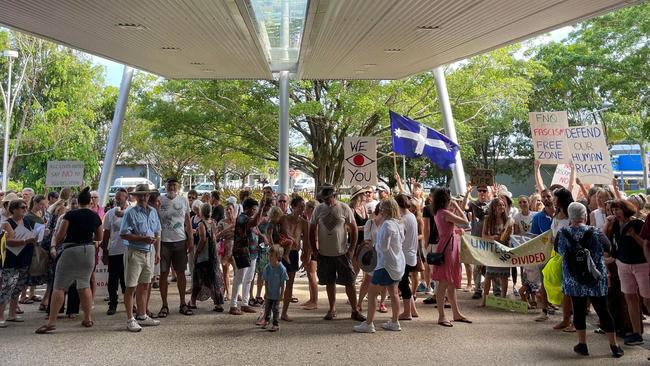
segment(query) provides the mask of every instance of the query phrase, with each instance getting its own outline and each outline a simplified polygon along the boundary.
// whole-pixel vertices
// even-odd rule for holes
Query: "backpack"
[[[565,258],[570,275],[580,284],[586,285],[591,284],[600,278],[602,274],[598,270],[591,256],[588,248],[586,247],[593,237],[594,229],[590,228],[584,233],[581,239],[577,241],[572,237],[570,232],[565,227],[559,232],[566,238],[570,245],[570,247],[565,254],[564,258]]]

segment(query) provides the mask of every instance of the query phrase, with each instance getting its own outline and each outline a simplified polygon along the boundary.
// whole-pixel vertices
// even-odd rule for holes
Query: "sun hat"
[[[390,193],[390,188],[383,182],[379,182],[376,188],[377,191],[381,191],[385,192]]]
[[[20,199],[20,198],[16,193],[12,192],[8,194],[3,198],[2,203],[9,202]]]
[[[372,191],[367,188],[368,187],[362,187],[359,185],[354,185],[349,189],[351,199],[357,196],[366,192]]]
[[[376,251],[374,247],[369,245],[365,245],[360,249],[357,257],[360,269],[367,273],[373,272],[375,270],[377,263],[377,255]]]
[[[148,184],[138,184],[133,191],[129,192],[129,194],[134,195],[143,195],[157,193],[159,192],[155,190],[150,190]]]

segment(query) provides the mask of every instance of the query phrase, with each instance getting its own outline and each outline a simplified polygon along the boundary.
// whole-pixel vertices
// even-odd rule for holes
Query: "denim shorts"
[[[381,286],[388,286],[396,284],[399,282],[392,279],[386,269],[382,268],[374,271],[371,280],[371,284]]]

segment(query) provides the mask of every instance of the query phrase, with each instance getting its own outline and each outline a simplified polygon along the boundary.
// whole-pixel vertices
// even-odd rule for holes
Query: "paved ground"
[[[576,340],[575,335],[551,330],[558,316],[545,323],[534,322],[535,314],[525,315],[490,309],[478,309],[468,293],[459,293],[462,310],[475,324],[456,324],[452,329],[436,325],[437,313],[433,305],[425,305],[417,298],[420,319],[402,323],[403,331],[398,333],[380,330],[378,326],[388,315],[380,313],[375,323],[378,329],[376,334],[354,334],[350,328],[357,323],[350,320],[344,294],[339,293],[338,307],[339,317],[333,321],[321,320],[325,312],[325,293],[323,288],[318,311],[304,311],[294,304],[289,312],[295,320],[291,323],[282,322],[279,333],[269,333],[254,326],[255,315],[234,316],[214,313],[209,303],[202,303],[194,316],[188,317],[174,312],[157,327],[144,329],[141,333],[128,333],[125,328],[125,315],[122,303],[117,315],[105,316],[106,304],[101,297],[97,299],[94,313],[95,327],[88,329],[82,328],[79,320],[61,320],[54,335],[37,335],[33,332],[43,321],[43,314],[36,311],[38,305],[24,305],[26,322],[0,329],[0,365],[205,365],[220,364],[241,365],[245,364],[274,365],[375,365],[392,363],[402,365],[525,365],[645,365],[650,352],[644,347],[624,347],[626,354],[621,360],[612,359],[605,336],[593,334],[593,325],[589,326],[588,341],[592,357],[580,357],[571,352]],[[296,284],[297,296],[301,301],[307,300],[306,278]],[[159,310],[159,294],[155,290],[153,310]],[[177,296],[173,294],[171,305],[177,302]],[[646,337],[646,344],[650,344],[650,337]],[[597,320],[590,317],[590,324]]]

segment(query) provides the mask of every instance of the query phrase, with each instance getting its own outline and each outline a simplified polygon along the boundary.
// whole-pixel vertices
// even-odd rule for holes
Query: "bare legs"
[[[375,285],[370,284],[368,291],[368,311],[366,323],[371,324],[373,323],[377,308],[377,296],[380,292],[384,292],[389,291],[391,298],[395,300],[391,303],[392,315],[391,319],[394,323],[398,321],[400,310],[398,292],[397,285],[393,285],[382,287]]]
[[[470,264],[466,263],[464,264],[467,280],[467,282],[465,290],[468,292],[471,291],[472,287],[472,278],[473,270]],[[428,267],[430,266],[425,266]]]
[[[457,300],[456,293],[456,289],[454,284],[447,281],[439,281],[438,286],[435,293],[438,306],[438,311],[439,315],[438,324],[448,322],[444,310],[445,294],[451,305],[452,312],[454,320],[466,318],[460,311]]]
[[[363,300],[368,293],[369,295],[369,291],[371,276],[370,274],[364,272],[363,274],[363,278],[360,287],[359,292],[357,309],[362,312],[362,306]]]
[[[305,310],[313,310],[317,308],[318,296],[318,285],[316,271],[317,261],[309,260],[305,262],[305,269],[307,273],[308,282],[309,286],[309,292],[310,296],[308,301],[302,304]]]
[[[289,272],[288,275],[288,280],[284,291],[283,302],[282,312],[280,318],[285,321],[292,321],[288,316],[287,312],[293,296],[293,286],[296,272]]]
[[[632,327],[634,333],[641,334],[643,327],[641,316],[641,311],[639,295],[637,294],[624,294]],[[650,309],[650,299],[643,298],[643,301],[646,307],[646,308]]]
[[[48,318],[48,326],[55,326],[59,309],[60,309],[63,304],[65,296],[65,290],[61,289],[54,289],[52,295],[51,301],[50,312]],[[91,314],[93,301],[91,289],[90,288],[78,289],[81,307],[83,312],[85,322],[91,321]]]
[[[230,263],[230,259],[226,259],[222,261],[222,269],[224,281],[224,293],[225,299],[223,300],[229,299],[230,295],[230,279],[229,275]]]
[[[128,287],[125,293],[124,298],[124,302],[128,320],[134,317],[133,310],[133,305],[134,293],[136,298],[138,316],[145,316],[148,302],[148,298],[147,294],[150,288],[150,284],[146,283],[147,284],[138,284],[137,287]]]
[[[179,271],[175,271],[175,277],[177,281],[177,287],[179,292],[180,302],[180,306],[185,305],[186,280],[184,272]],[[168,276],[169,272],[163,272],[160,276],[160,290],[162,302],[162,307],[168,307],[168,302],[167,298],[168,292]]]

